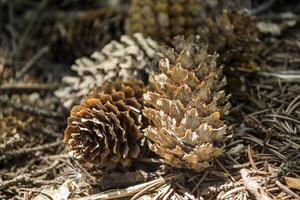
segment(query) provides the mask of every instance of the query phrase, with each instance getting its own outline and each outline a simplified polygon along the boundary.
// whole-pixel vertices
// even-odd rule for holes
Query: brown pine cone
[[[145,135],[149,140],[150,149],[163,158],[165,162],[178,168],[188,168],[200,171],[208,167],[211,160],[222,152],[220,146],[226,132],[226,126],[222,120],[220,120],[220,116],[228,113],[230,106],[228,102],[229,98],[222,89],[226,84],[226,79],[222,75],[222,69],[216,63],[216,56],[209,55],[206,50],[192,43],[178,40],[177,44],[178,53],[170,49],[165,58],[160,60],[159,65],[161,73],[150,76],[150,84],[154,91],[146,92],[144,96],[146,107],[143,111],[144,115],[151,120],[150,126],[145,129]]]
[[[113,168],[117,166],[128,167],[134,159],[138,158],[141,151],[140,146],[141,140],[143,136],[141,132],[144,123],[141,110],[143,105],[143,100],[144,86],[142,82],[138,81],[117,81],[110,83],[106,83],[86,97],[81,104],[72,108],[70,116],[68,120],[68,126],[65,131],[64,140],[70,147],[70,153],[79,159],[98,164],[107,168]]]
[[[185,1],[179,0],[156,0],[152,1],[146,0],[134,0],[125,20],[125,30],[126,34],[131,35],[136,32],[140,32],[153,38],[159,41],[164,41],[169,44],[172,40],[174,36],[181,35],[188,37],[192,35],[196,36],[200,36],[200,43],[206,43],[209,47],[208,51],[212,54],[216,52],[220,55],[219,59],[219,63],[254,69],[257,67],[253,61],[253,59],[259,50],[256,23],[255,19],[244,11],[221,11],[220,7],[232,9],[234,7],[227,1],[197,0],[189,0]],[[220,2],[222,6],[218,5]]]
[[[189,0],[185,1],[179,0],[133,0],[126,19],[125,22],[125,33],[131,35],[137,32],[143,33],[157,40],[168,41],[173,37],[179,35],[183,35],[188,36],[195,33],[196,27],[200,24],[200,20],[204,19],[205,12],[202,0]]]
[[[111,40],[119,38],[123,34],[119,27],[122,27],[123,20],[123,16],[114,10],[107,8],[102,9],[93,10],[78,16],[75,20],[70,23],[67,32],[67,39],[68,43],[76,56],[78,57],[91,54],[93,51],[101,49],[104,45],[110,42]]]
[[[52,51],[53,51],[52,56],[56,59],[63,62],[69,61],[71,59],[89,55],[96,50],[100,50],[101,48],[112,40],[117,39],[123,34],[123,28],[124,14],[120,13],[113,9],[105,7],[106,8],[98,8],[89,10],[73,11],[72,14],[67,14],[63,12],[54,12],[53,15],[49,14],[43,23],[48,23],[43,30],[41,30],[46,42],[50,42]],[[67,56],[62,57],[62,54]]]
[[[132,79],[147,80],[149,71],[151,71],[151,67],[152,59],[158,47],[158,44],[150,38],[146,37],[138,33],[131,36],[123,35],[119,41],[112,41],[108,44],[99,52],[95,52],[89,58],[85,57],[77,59],[71,68],[77,73],[77,76],[64,77],[63,82],[63,86],[58,89],[55,93],[56,96],[62,99],[64,106],[69,109],[74,105],[79,103],[81,99],[91,91],[91,89],[107,81],[112,81],[118,79],[127,80]]]
[[[198,31],[202,42],[208,43],[209,48],[209,52],[212,53],[216,52],[220,55],[219,62],[224,64],[224,62],[232,64],[239,64],[236,66],[242,67],[255,68],[253,61],[253,59],[258,52],[258,33],[255,18],[247,13],[243,11],[228,11],[224,10],[222,14],[216,17],[216,19],[208,19],[205,24],[198,27]]]

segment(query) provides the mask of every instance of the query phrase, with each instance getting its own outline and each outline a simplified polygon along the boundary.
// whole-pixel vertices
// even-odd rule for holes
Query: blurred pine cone
[[[135,78],[141,80],[147,80],[149,71],[151,71],[150,66],[155,53],[155,51],[158,46],[156,42],[149,38],[144,37],[142,34],[137,33],[132,36],[123,35],[120,40],[120,42],[116,41],[112,41],[108,44],[99,52],[93,53],[90,58],[83,57],[76,60],[74,65],[71,67],[77,74],[77,76],[65,77],[63,80],[63,86],[57,90],[55,95],[62,99],[64,106],[69,109],[75,104],[79,103],[82,98],[89,93],[91,89],[101,84],[106,81],[121,79],[126,80]]]
[[[173,37],[177,35],[183,35],[187,36],[195,34],[196,28],[205,17],[206,16],[204,6],[205,2],[198,0],[189,0],[185,1],[179,0],[133,0],[126,19],[125,22],[125,33],[131,35],[137,32],[143,33],[155,39],[165,41],[169,41]]]
[[[111,41],[111,40],[119,38],[123,34],[121,29],[123,22],[123,16],[114,10],[105,8],[106,9],[101,9],[82,14],[71,23],[70,22],[68,32],[67,39],[69,44],[73,50],[76,57],[92,54],[91,53],[96,50],[100,50],[103,46]]]
[[[253,59],[258,52],[258,34],[255,18],[244,11],[225,11],[219,16],[217,16],[215,20],[211,19],[207,20],[205,25],[198,26],[198,31],[202,42],[208,43],[210,53],[216,52],[220,55],[219,62],[221,63],[240,64],[237,66],[242,67],[255,68],[253,61]]]
[[[36,34],[42,34],[45,39],[43,42],[51,45],[52,59],[66,63],[70,62],[76,58],[89,55],[95,51],[100,49],[112,40],[117,39],[123,34],[123,28],[124,14],[111,8],[105,7],[91,10],[71,11],[66,12],[56,11],[42,15],[45,24],[42,29]],[[62,54],[67,56],[62,58]]]
[[[68,120],[68,126],[65,131],[64,141],[69,145],[71,154],[80,159],[90,162],[99,164],[104,167],[111,168],[118,166],[126,167],[130,165],[134,159],[138,157],[141,151],[140,144],[142,136],[141,129],[144,123],[141,110],[143,105],[143,100],[144,86],[142,82],[138,81],[121,81],[120,80],[110,83],[106,83],[86,97],[81,104],[72,108],[71,115]]]
[[[144,0],[134,0],[125,20],[125,32],[130,35],[136,32],[141,32],[159,41],[171,42],[174,36],[181,35],[188,36],[195,35],[199,35],[201,43],[205,43],[209,45],[209,53],[217,52],[220,56],[218,62],[224,64],[224,62],[232,64],[234,63],[241,67],[256,68],[252,58],[257,54],[258,49],[257,42],[257,33],[256,22],[253,17],[243,11],[221,11],[225,8],[232,9],[233,5],[227,1],[195,0],[189,0],[185,1],[179,0],[158,0],[154,1]]]
[[[149,141],[150,149],[163,158],[165,162],[178,168],[189,168],[197,171],[201,171],[209,166],[209,161],[220,154],[222,150],[219,146],[223,139],[226,130],[226,126],[222,120],[220,120],[220,116],[228,113],[230,106],[228,102],[229,98],[222,89],[226,84],[226,79],[222,75],[222,69],[216,65],[216,57],[208,54],[205,48],[201,48],[191,42],[186,42],[179,38],[176,45],[177,51],[167,50],[164,59],[160,60],[159,65],[161,72],[150,77],[150,84],[153,90],[146,93],[144,96],[146,107],[143,111],[144,115],[151,120],[151,125],[145,129],[145,134]]]

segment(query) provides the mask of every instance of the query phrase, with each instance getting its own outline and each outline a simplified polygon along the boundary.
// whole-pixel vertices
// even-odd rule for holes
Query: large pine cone
[[[65,77],[63,80],[63,86],[56,91],[55,95],[62,99],[64,106],[69,109],[74,105],[79,103],[81,99],[91,91],[91,89],[105,82],[120,79],[127,80],[132,79],[147,80],[148,74],[150,70],[152,59],[158,46],[156,42],[149,38],[144,37],[142,34],[137,33],[132,36],[133,37],[125,35],[121,37],[120,42],[116,41],[112,41],[103,48],[100,52],[96,52],[89,58],[84,57],[76,60],[72,68],[77,74],[77,76]]]
[[[221,115],[227,114],[230,106],[228,102],[228,97],[222,89],[226,84],[226,78],[221,76],[222,70],[216,63],[216,56],[209,55],[206,50],[188,42],[179,41],[177,46],[179,54],[174,51],[169,50],[166,57],[159,62],[161,73],[151,76],[150,83],[153,91],[146,92],[144,96],[146,107],[143,111],[144,115],[151,120],[151,125],[145,129],[145,135],[150,141],[150,149],[163,158],[166,163],[179,168],[189,168],[198,171],[205,169],[209,166],[209,161],[220,154],[222,150],[219,146],[223,139],[226,130],[226,126],[220,118]]]
[[[126,167],[130,165],[134,159],[138,158],[141,151],[140,146],[142,135],[141,130],[143,126],[143,119],[141,110],[143,105],[143,100],[144,84],[138,81],[118,81],[111,83],[106,83],[95,91],[88,95],[81,104],[72,108],[71,115],[68,120],[68,126],[65,131],[64,141],[69,145],[71,154],[80,159],[90,162],[99,164],[104,167],[111,168],[118,166]]]

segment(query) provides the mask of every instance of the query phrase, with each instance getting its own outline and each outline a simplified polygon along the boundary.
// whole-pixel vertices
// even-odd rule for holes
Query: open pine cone
[[[110,83],[106,83],[95,91],[88,95],[81,104],[72,108],[71,115],[68,120],[68,126],[65,131],[64,140],[70,147],[70,153],[77,158],[90,162],[99,164],[104,167],[109,168],[113,168],[117,166],[125,167],[130,165],[134,159],[138,158],[141,151],[140,146],[142,135],[141,130],[143,127],[143,119],[141,110],[143,105],[143,100],[144,86],[142,82],[136,81],[119,81]]]
[[[119,41],[112,41],[108,44],[99,52],[93,53],[90,58],[83,57],[76,60],[74,65],[71,67],[77,74],[77,76],[71,76],[63,78],[63,86],[55,92],[56,96],[62,99],[64,106],[69,109],[74,105],[79,103],[81,99],[91,91],[91,89],[107,81],[112,81],[118,79],[126,80],[133,79],[145,80],[148,78],[148,74],[151,69],[151,63],[158,45],[156,42],[149,38],[143,36],[142,34],[137,33],[132,36],[123,35]]]
[[[149,143],[150,149],[163,158],[166,163],[179,168],[189,168],[197,171],[201,171],[209,166],[209,161],[220,154],[222,150],[219,146],[222,142],[226,130],[226,126],[220,118],[221,115],[227,114],[230,106],[228,102],[228,97],[222,89],[226,84],[226,80],[224,76],[222,79],[222,69],[216,64],[216,56],[209,55],[205,48],[200,48],[193,43],[178,40],[178,53],[172,50],[167,51],[165,58],[159,61],[159,65],[161,72],[150,77],[150,84],[153,90],[144,94],[145,104],[144,115],[151,120],[150,126],[145,129],[145,135],[150,141]]]

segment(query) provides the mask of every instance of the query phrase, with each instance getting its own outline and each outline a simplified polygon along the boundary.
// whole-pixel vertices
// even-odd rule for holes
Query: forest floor
[[[63,134],[69,112],[61,104],[61,100],[53,94],[64,76],[71,74],[70,66],[77,57],[88,55],[108,42],[108,38],[97,44],[89,45],[86,49],[81,40],[87,45],[91,43],[90,38],[76,38],[71,42],[57,34],[69,29],[60,28],[65,25],[61,22],[62,17],[72,21],[76,13],[83,13],[92,8],[104,9],[102,3],[91,3],[85,7],[81,4],[55,3],[44,1],[0,1],[0,149],[0,199],[115,199],[119,198],[150,199],[151,193],[155,194],[157,199],[168,199],[168,195],[175,191],[184,195],[186,199],[300,199],[300,3],[280,1],[264,1],[270,4],[259,3],[254,13],[257,17],[262,47],[256,59],[259,70],[253,72],[237,68],[238,83],[241,89],[232,93],[232,107],[230,115],[225,118],[231,124],[225,146],[225,153],[217,159],[214,166],[205,172],[198,173],[182,170],[175,170],[154,159],[145,159],[138,162],[126,171],[104,173],[95,166],[78,162],[68,155],[63,142]],[[121,26],[123,17],[121,13],[115,20],[116,26]],[[121,29],[113,37],[118,37],[123,33]]]

